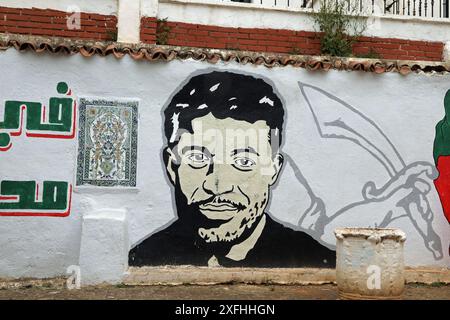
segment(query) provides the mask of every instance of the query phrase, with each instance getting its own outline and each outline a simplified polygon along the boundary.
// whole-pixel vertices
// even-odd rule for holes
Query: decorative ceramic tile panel
[[[110,100],[90,98],[80,98],[79,103],[78,162],[76,181],[76,185],[111,186],[136,187],[137,154],[138,100]]]

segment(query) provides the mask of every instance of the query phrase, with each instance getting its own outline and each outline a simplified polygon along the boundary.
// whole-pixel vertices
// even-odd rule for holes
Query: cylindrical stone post
[[[336,279],[340,298],[345,299],[400,299],[404,288],[405,279],[404,274],[404,260],[403,249],[406,238],[405,233],[398,229],[376,228],[339,228],[335,230],[335,235],[337,240],[336,249],[337,253],[336,274]]]

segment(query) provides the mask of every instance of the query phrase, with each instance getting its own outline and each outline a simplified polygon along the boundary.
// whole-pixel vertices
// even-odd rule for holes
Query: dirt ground
[[[0,287],[0,300],[17,299],[26,300],[30,299],[35,300],[87,299],[118,300],[126,299],[175,300],[201,300],[205,299],[246,300],[250,299],[269,300],[305,300],[333,300],[338,299],[337,287],[331,284],[302,286],[298,285],[248,285],[242,284],[201,286],[191,285],[169,286],[125,286],[121,285],[88,287],[78,290],[68,290],[62,286],[25,284],[14,287]],[[406,286],[403,296],[406,300],[414,299],[427,300],[435,299],[442,300],[450,300],[450,284],[442,284],[438,283],[433,285],[420,285],[410,284]]]

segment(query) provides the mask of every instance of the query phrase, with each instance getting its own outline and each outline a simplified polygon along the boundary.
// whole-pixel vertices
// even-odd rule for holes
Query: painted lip
[[[214,220],[226,220],[228,221],[232,219],[236,214],[239,211],[237,207],[229,203],[206,203],[208,204],[203,204],[199,206],[200,212],[204,215],[209,219]]]
[[[211,202],[209,203],[203,204],[198,207],[202,210],[220,211],[223,211],[238,210],[237,206],[234,205],[229,203],[215,203]]]

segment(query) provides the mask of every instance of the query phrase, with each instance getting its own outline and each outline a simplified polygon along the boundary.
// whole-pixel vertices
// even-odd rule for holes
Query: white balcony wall
[[[78,7],[81,12],[95,13],[100,14],[109,15],[113,15],[117,14],[118,6],[118,0],[76,0],[78,1],[70,0],[0,0],[0,6],[6,7],[19,8],[29,8],[50,9],[70,12],[74,11],[73,7]]]
[[[230,2],[226,3],[212,2],[207,3],[203,0],[163,0],[159,3],[158,18],[167,18],[171,21],[228,27],[257,28],[263,28],[305,31],[317,31],[309,10],[302,9],[294,10],[278,8],[268,8],[253,4]],[[403,16],[385,15],[376,12],[368,18],[368,27],[365,33],[366,36],[407,39],[425,41],[440,41],[445,42],[450,41],[450,19],[423,18]]]

